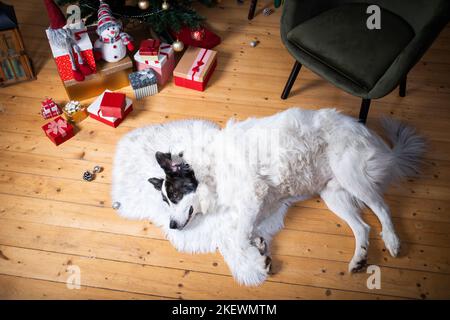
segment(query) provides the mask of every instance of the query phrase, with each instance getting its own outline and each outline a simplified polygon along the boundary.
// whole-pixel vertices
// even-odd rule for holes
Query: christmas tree
[[[199,15],[192,7],[192,0],[106,0],[105,2],[109,4],[114,16],[124,21],[129,20],[137,20],[150,26],[156,33],[163,33],[170,30],[177,31],[184,26],[195,29],[200,27],[205,18]],[[61,6],[72,4],[79,5],[81,12],[81,17],[86,19],[86,25],[94,24],[97,19],[97,11],[99,7],[99,0],[57,0],[56,2]],[[210,6],[214,5],[216,0],[198,0],[204,4]]]

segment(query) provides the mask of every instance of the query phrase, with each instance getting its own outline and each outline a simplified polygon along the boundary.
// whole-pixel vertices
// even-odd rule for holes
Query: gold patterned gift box
[[[100,60],[97,64],[97,73],[87,76],[84,81],[80,82],[74,80],[64,81],[63,83],[68,96],[70,100],[86,100],[99,95],[107,89],[112,90],[117,90],[129,86],[128,75],[132,72],[133,66],[131,59],[128,56],[120,61],[112,63],[108,63]]]
[[[87,108],[82,106],[79,101],[77,101],[71,100],[73,101],[68,102],[63,109],[63,111],[65,118],[69,121],[74,123],[78,123],[82,121],[88,117]]]

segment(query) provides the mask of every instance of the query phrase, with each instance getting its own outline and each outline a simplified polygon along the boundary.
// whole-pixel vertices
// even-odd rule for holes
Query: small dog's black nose
[[[177,222],[173,220],[171,220],[169,225],[170,229],[176,229],[177,227]]]

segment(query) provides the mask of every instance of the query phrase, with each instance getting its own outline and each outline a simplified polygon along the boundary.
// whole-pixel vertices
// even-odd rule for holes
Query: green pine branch
[[[125,4],[125,0],[108,0],[104,2],[109,4],[112,11],[116,16],[116,18],[123,18],[133,20],[138,20],[152,27],[157,33],[169,30],[177,31],[183,26],[187,26],[191,28],[198,28],[204,22],[205,18],[197,13],[192,7],[192,0],[167,0],[169,6],[169,10],[162,10],[162,4],[165,0],[149,0],[150,6],[148,10],[142,10],[135,6],[130,6]],[[63,6],[71,4],[75,4],[80,5],[81,17],[85,19],[87,25],[95,24],[97,20],[97,13],[99,5],[99,0],[56,0],[58,5]],[[216,4],[216,0],[197,0],[206,6],[212,6]]]

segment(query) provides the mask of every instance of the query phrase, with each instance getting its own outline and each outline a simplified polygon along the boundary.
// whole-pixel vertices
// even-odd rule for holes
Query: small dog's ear
[[[161,191],[162,186],[163,182],[163,179],[157,178],[149,178],[148,181],[149,182],[156,188],[154,189]]]
[[[173,164],[170,153],[163,153],[158,151],[155,155],[157,161],[160,166],[166,173],[166,174],[174,171],[172,163]]]

